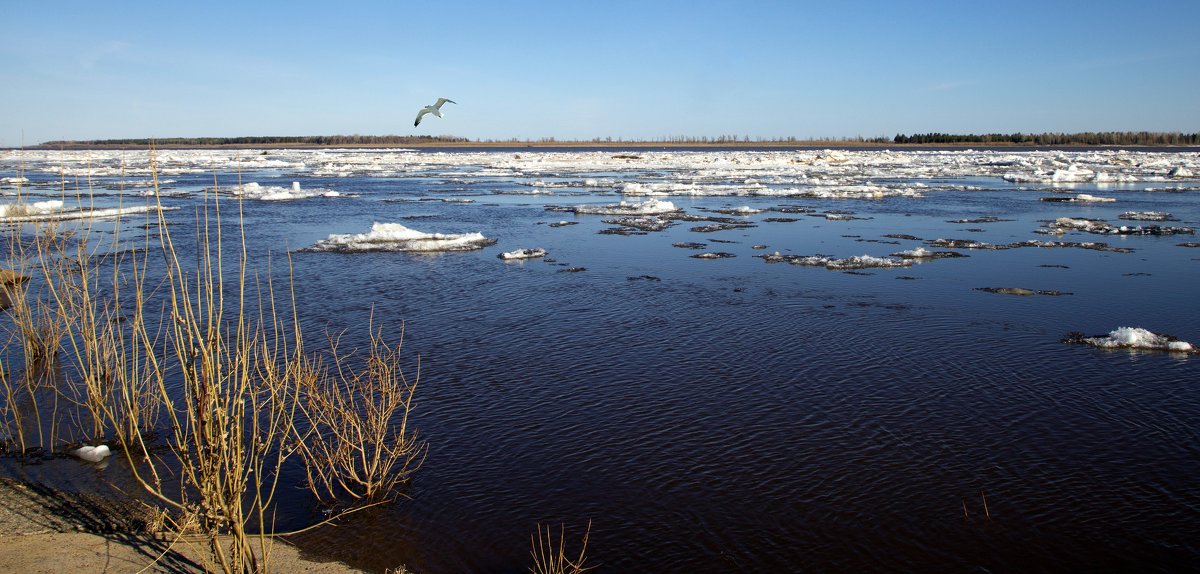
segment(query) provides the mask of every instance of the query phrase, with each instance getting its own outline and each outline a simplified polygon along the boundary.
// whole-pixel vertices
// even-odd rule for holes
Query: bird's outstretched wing
[[[427,107],[419,111],[417,115],[414,123],[414,127],[418,126],[422,120],[423,116],[429,113],[429,108]]]
[[[452,100],[445,98],[440,97],[434,105],[433,107],[438,108],[440,108],[443,104],[448,102],[451,103],[457,103]]]

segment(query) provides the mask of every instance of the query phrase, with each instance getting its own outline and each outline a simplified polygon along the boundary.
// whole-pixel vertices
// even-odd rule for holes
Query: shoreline
[[[116,500],[96,494],[74,493],[7,477],[0,477],[0,572],[39,573],[101,571],[114,573],[139,572],[146,570],[180,572],[206,572],[211,565],[206,540],[193,536],[175,537],[147,532],[147,513],[134,502]],[[283,539],[277,539],[270,544],[269,563],[271,571],[340,574],[360,572],[343,563],[334,561],[320,561],[304,555],[300,549]]]

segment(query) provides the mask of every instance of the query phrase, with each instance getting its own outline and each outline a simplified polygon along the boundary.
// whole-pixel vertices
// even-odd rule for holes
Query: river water
[[[401,501],[298,539],[304,550],[377,572],[405,564],[413,572],[521,572],[529,566],[530,537],[540,525],[565,526],[570,547],[591,521],[588,560],[604,572],[1185,570],[1200,558],[1200,355],[1154,349],[1108,349],[1060,342],[1070,331],[1098,337],[1131,326],[1200,344],[1195,298],[1200,281],[1198,238],[1186,231],[1200,222],[1200,156],[1196,151],[511,150],[171,150],[157,152],[158,192],[183,246],[195,233],[196,210],[214,185],[228,207],[239,196],[251,254],[292,254],[301,321],[309,335],[345,330],[352,344],[371,320],[395,341],[403,324],[404,350],[422,377],[412,422],[429,443],[429,455]],[[5,202],[64,201],[42,206],[48,218],[72,208],[82,194],[91,205],[129,209],[154,189],[147,152],[6,151],[0,156]],[[302,525],[313,512],[305,496],[288,494],[281,523]],[[502,252],[542,248],[546,257],[503,261]],[[1130,234],[1136,226],[1171,227],[1175,234]],[[954,252],[959,257],[911,258],[923,251]]]

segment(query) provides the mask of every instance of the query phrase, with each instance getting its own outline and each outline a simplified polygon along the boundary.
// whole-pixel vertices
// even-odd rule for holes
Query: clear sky
[[[731,135],[757,137],[891,136],[899,132],[1200,131],[1200,1],[838,1],[557,1],[293,2],[56,1],[0,0],[0,147],[54,140],[138,137],[369,134],[455,135],[472,139],[572,139]],[[414,129],[415,112],[441,95],[453,99],[442,119],[428,117]]]

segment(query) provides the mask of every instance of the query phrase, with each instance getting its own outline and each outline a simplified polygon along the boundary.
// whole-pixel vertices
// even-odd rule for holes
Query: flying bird
[[[418,126],[425,115],[431,113],[440,118],[443,116],[440,110],[441,106],[445,103],[457,103],[446,98],[439,98],[434,104],[423,107],[418,113],[413,126]]]

